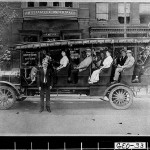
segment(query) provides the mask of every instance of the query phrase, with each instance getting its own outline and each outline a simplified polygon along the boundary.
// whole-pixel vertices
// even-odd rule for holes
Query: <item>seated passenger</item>
[[[116,62],[116,66],[121,65],[119,66],[123,66],[127,58],[126,52],[125,49],[122,49],[121,52],[121,56],[117,58]]]
[[[26,78],[28,81],[29,79],[31,83],[28,85],[31,85],[35,80],[36,82],[37,71],[38,71],[37,67],[37,63],[35,62],[33,62],[33,66],[30,72],[29,77]]]
[[[78,66],[74,67],[73,68],[73,69],[68,72],[68,81],[71,82],[75,83],[75,85],[78,81],[78,73],[83,71],[87,69],[91,64],[92,62],[91,49],[87,49],[86,52],[86,58],[82,61],[81,62]]]
[[[115,71],[118,66],[118,65],[123,66],[127,58],[126,51],[127,50],[123,49],[120,51],[122,53],[118,56],[120,57],[115,58],[114,61],[113,65],[112,66],[111,79],[112,82],[113,80],[113,76],[114,78]],[[120,77],[119,75],[119,79],[120,81]]]
[[[115,74],[113,80],[115,81],[111,82],[113,84],[118,82],[118,80],[120,73],[121,72],[125,69],[127,68],[131,68],[134,64],[135,60],[133,56],[132,55],[132,51],[131,50],[127,50],[127,58],[123,66],[119,65],[117,67],[115,71]]]
[[[103,66],[103,62],[105,58],[105,56],[103,52],[96,52],[96,58],[97,59],[93,60],[93,63],[92,70],[96,70],[97,69],[101,67],[99,66]]]
[[[61,58],[60,62],[60,66],[55,69],[58,71],[63,68],[66,67],[69,62],[69,60],[67,56],[66,57],[66,53],[63,49],[61,53],[63,57]]]
[[[112,59],[110,51],[107,50],[106,53],[106,57],[103,62],[103,66],[100,66],[100,68],[96,70],[92,73],[91,77],[89,77],[89,84],[91,84],[95,83],[99,81],[99,75],[101,71],[105,68],[109,68],[111,65],[113,61],[113,59]]]

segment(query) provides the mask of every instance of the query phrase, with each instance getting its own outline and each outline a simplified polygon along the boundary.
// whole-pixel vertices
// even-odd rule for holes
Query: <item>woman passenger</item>
[[[113,61],[113,59],[112,59],[110,51],[107,50],[106,53],[106,57],[103,62],[103,64],[104,65],[100,66],[100,68],[94,71],[89,79],[89,84],[91,84],[95,83],[99,81],[99,75],[104,68],[109,68],[111,65]]]
[[[55,69],[58,71],[63,68],[66,67],[69,62],[69,60],[67,56],[66,57],[66,53],[63,49],[61,53],[62,57],[60,61],[60,66]]]

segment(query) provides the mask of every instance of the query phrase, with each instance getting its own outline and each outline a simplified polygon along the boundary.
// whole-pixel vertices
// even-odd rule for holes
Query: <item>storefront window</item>
[[[65,2],[65,7],[73,7],[73,3],[71,2]]]
[[[53,6],[59,6],[59,2],[53,2]]]
[[[63,40],[74,39],[81,39],[81,34],[80,33],[74,34],[75,33],[71,34],[63,34]]]
[[[43,7],[47,6],[47,2],[39,2],[39,6],[42,7]]]
[[[23,38],[23,42],[37,42],[38,41],[38,37],[36,36],[24,35]]]
[[[124,24],[125,20],[125,15],[126,17],[126,23],[128,24],[130,21],[130,3],[119,3],[118,6],[118,20],[120,24]]]
[[[124,34],[108,34],[108,38],[120,37],[124,37]]]
[[[28,7],[34,7],[34,2],[28,2]]]
[[[108,3],[96,3],[96,17],[98,21],[108,21]]]
[[[149,16],[150,12],[150,4],[140,4],[139,6],[140,20],[141,25],[142,24],[149,23],[150,21],[150,14]]]

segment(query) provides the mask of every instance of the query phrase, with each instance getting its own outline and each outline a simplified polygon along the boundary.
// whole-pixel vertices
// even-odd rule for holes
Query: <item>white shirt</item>
[[[47,68],[43,68],[44,72],[44,83],[46,83],[46,74]]]
[[[66,67],[69,62],[69,60],[67,56],[63,56],[60,61],[60,65],[63,65],[61,66]]]
[[[109,68],[111,65],[113,61],[113,60],[111,56],[109,56],[104,59],[102,68]]]
[[[129,68],[133,66],[135,61],[134,57],[132,56],[131,56],[127,58],[124,65],[123,64],[123,68]]]

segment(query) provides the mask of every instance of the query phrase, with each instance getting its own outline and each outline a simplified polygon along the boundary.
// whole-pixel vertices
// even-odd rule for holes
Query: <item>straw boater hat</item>
[[[86,52],[90,52],[91,54],[91,49],[87,48],[86,51]]]
[[[132,53],[132,51],[131,50],[127,50],[126,53]]]

